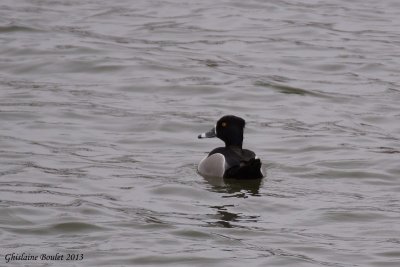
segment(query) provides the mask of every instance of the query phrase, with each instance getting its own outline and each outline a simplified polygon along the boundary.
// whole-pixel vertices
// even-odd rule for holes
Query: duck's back
[[[198,170],[202,175],[219,177],[241,179],[256,179],[264,177],[261,171],[261,162],[256,156],[254,152],[246,149],[241,149],[237,147],[232,148],[230,147],[219,147],[210,152],[200,163],[198,167]]]

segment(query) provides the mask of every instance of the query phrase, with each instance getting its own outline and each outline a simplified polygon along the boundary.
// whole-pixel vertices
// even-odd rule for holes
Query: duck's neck
[[[224,138],[225,146],[228,147],[237,147],[241,149],[242,149],[243,139],[243,130],[234,130],[236,129],[232,130],[232,135],[227,138]]]
[[[238,145],[240,144],[235,145],[237,144],[234,145],[230,144],[231,145],[226,144],[226,148],[229,148],[233,150],[240,150],[241,152],[242,148],[242,144]]]

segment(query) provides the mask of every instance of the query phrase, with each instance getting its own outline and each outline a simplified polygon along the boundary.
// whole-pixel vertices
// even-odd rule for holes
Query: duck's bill
[[[203,133],[198,136],[199,139],[206,138],[211,138],[216,137],[216,134],[215,127],[213,128],[208,132]]]

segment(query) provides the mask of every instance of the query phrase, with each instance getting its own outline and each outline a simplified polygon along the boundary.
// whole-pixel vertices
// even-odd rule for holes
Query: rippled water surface
[[[1,0],[0,8],[0,266],[257,266],[400,266],[400,107],[400,3],[396,0],[271,1],[266,0],[186,1],[171,0],[155,1]],[[262,182],[227,183],[205,179],[196,173],[197,164],[208,151],[222,144],[220,140],[198,140],[196,135],[209,129],[224,114],[235,114],[247,120],[244,146],[257,152],[268,174]],[[4,256],[11,253],[38,255],[75,253],[84,255],[84,260],[61,263],[53,261],[13,261],[7,264]]]

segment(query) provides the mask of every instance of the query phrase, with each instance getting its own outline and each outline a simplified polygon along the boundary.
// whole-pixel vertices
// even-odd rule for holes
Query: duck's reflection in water
[[[214,192],[221,193],[223,198],[247,198],[253,196],[260,196],[259,191],[260,187],[262,183],[263,179],[247,180],[239,180],[227,179],[212,177],[204,177],[210,186],[209,190]],[[232,212],[232,208],[236,205],[230,204],[231,205],[211,206],[209,207],[216,211],[216,214],[213,214],[212,217],[216,221],[208,222],[209,226],[215,226],[227,228],[242,227],[240,222],[257,222],[260,216],[256,215],[244,215],[246,214]]]
[[[216,214],[212,215],[212,216],[215,220],[216,221],[208,222],[209,226],[217,226],[227,228],[239,227],[244,227],[242,223],[247,222],[256,222],[258,221],[260,216],[256,215],[247,215],[230,211],[228,211],[229,207],[234,207],[234,205],[223,205],[221,206],[211,206],[210,208],[216,210]]]
[[[245,180],[227,179],[216,177],[209,177],[203,176],[210,186],[211,184],[210,190],[214,192],[224,193],[223,198],[233,197],[242,198],[246,198],[250,196],[260,196],[259,191],[260,187],[262,184],[263,179]]]

